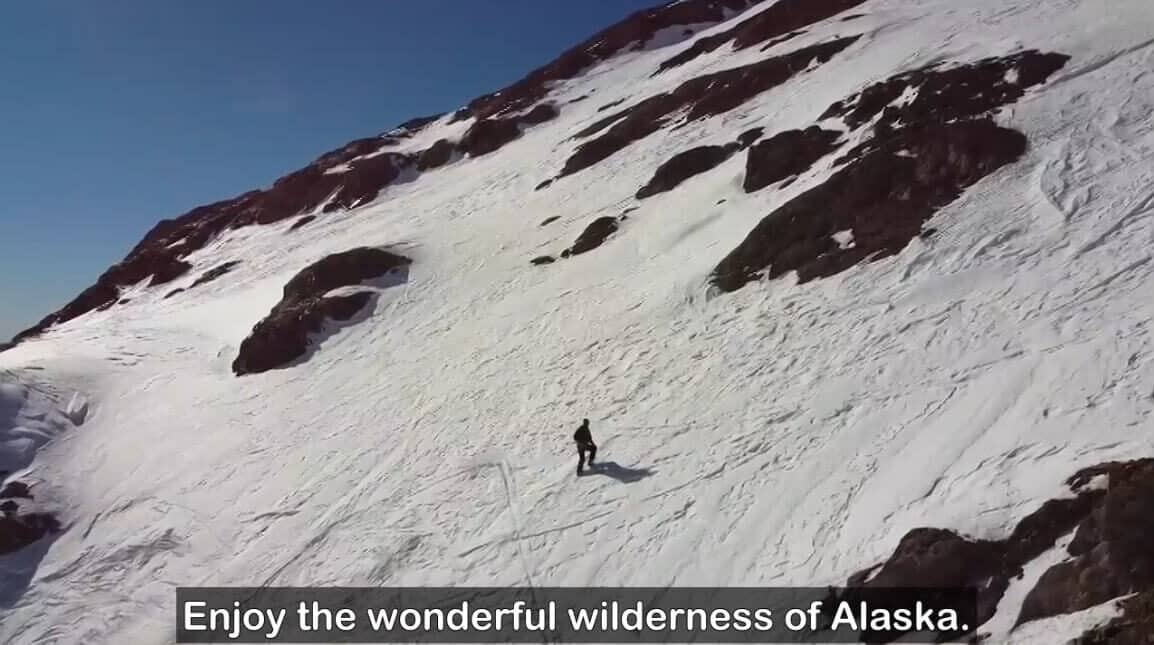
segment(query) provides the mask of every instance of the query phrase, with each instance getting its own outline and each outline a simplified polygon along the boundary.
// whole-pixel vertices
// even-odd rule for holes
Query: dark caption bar
[[[664,642],[737,643],[866,642],[958,642],[977,628],[975,589],[780,588],[325,588],[178,588],[176,602],[177,643],[365,643],[388,642],[438,643],[541,642],[595,643]]]

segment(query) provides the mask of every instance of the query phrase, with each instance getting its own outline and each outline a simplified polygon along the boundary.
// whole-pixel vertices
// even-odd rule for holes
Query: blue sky
[[[504,86],[605,26],[658,0],[245,0],[107,0],[40,0],[0,4],[0,341],[70,300],[131,248],[156,221],[264,185],[351,139],[381,132],[412,117],[452,110],[476,96]]]

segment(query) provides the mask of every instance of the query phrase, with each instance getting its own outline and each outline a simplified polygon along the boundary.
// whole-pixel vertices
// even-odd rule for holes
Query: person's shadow
[[[652,475],[654,471],[648,468],[637,469],[624,467],[613,461],[599,461],[587,467],[587,473],[591,475],[595,474],[607,476],[623,483],[633,483]]]

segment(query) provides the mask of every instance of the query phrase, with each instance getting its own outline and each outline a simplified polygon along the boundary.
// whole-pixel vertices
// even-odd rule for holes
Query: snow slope
[[[41,447],[30,470],[69,527],[46,550],[27,589],[0,610],[0,640],[7,643],[168,643],[174,587],[185,585],[825,585],[886,558],[907,529],[944,526],[978,537],[1001,538],[1042,500],[1064,495],[1063,479],[1087,464],[1149,455],[1154,405],[1154,262],[1154,9],[1147,0],[973,0],[869,0],[853,21],[826,20],[774,52],[859,33],[862,38],[831,61],[718,117],[650,136],[600,163],[536,192],[576,146],[569,136],[600,117],[597,107],[670,89],[690,77],[762,59],[758,48],[715,52],[651,78],[659,62],[687,44],[625,53],[552,90],[562,115],[502,149],[390,187],[373,204],[326,216],[287,236],[290,221],[232,230],[189,258],[198,272],[237,258],[244,262],[225,277],[174,298],[142,285],[121,294],[131,302],[80,317],[0,354],[5,386],[42,383],[92,402],[85,423]],[[805,128],[831,103],[891,74],[941,60],[969,61],[1033,47],[1073,57],[1056,76],[997,117],[1030,139],[1028,156],[978,183],[931,220],[938,233],[892,257],[800,286],[788,277],[719,296],[705,288],[708,273],[767,212],[829,176],[831,157],[784,189],[743,193],[741,155],[639,205],[604,247],[553,265],[532,268],[530,258],[564,249],[593,218],[621,213],[663,160],[695,145],[725,143],[747,128]],[[328,254],[367,244],[393,246],[414,260],[406,284],[381,291],[370,320],[334,331],[305,365],[237,378],[229,368],[238,346],[297,270]],[[569,435],[588,416],[609,474],[576,479]],[[1101,611],[1028,625],[1014,642],[1055,643],[1104,618]],[[426,137],[461,129],[443,116]]]

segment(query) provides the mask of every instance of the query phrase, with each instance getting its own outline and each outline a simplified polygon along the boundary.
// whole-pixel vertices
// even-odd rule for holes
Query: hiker
[[[586,452],[588,452],[588,465],[593,467],[593,462],[596,455],[596,446],[593,441],[589,427],[589,419],[583,419],[582,424],[576,431],[573,436],[579,455],[579,461],[577,467],[577,475],[580,476],[583,472],[586,461]]]

